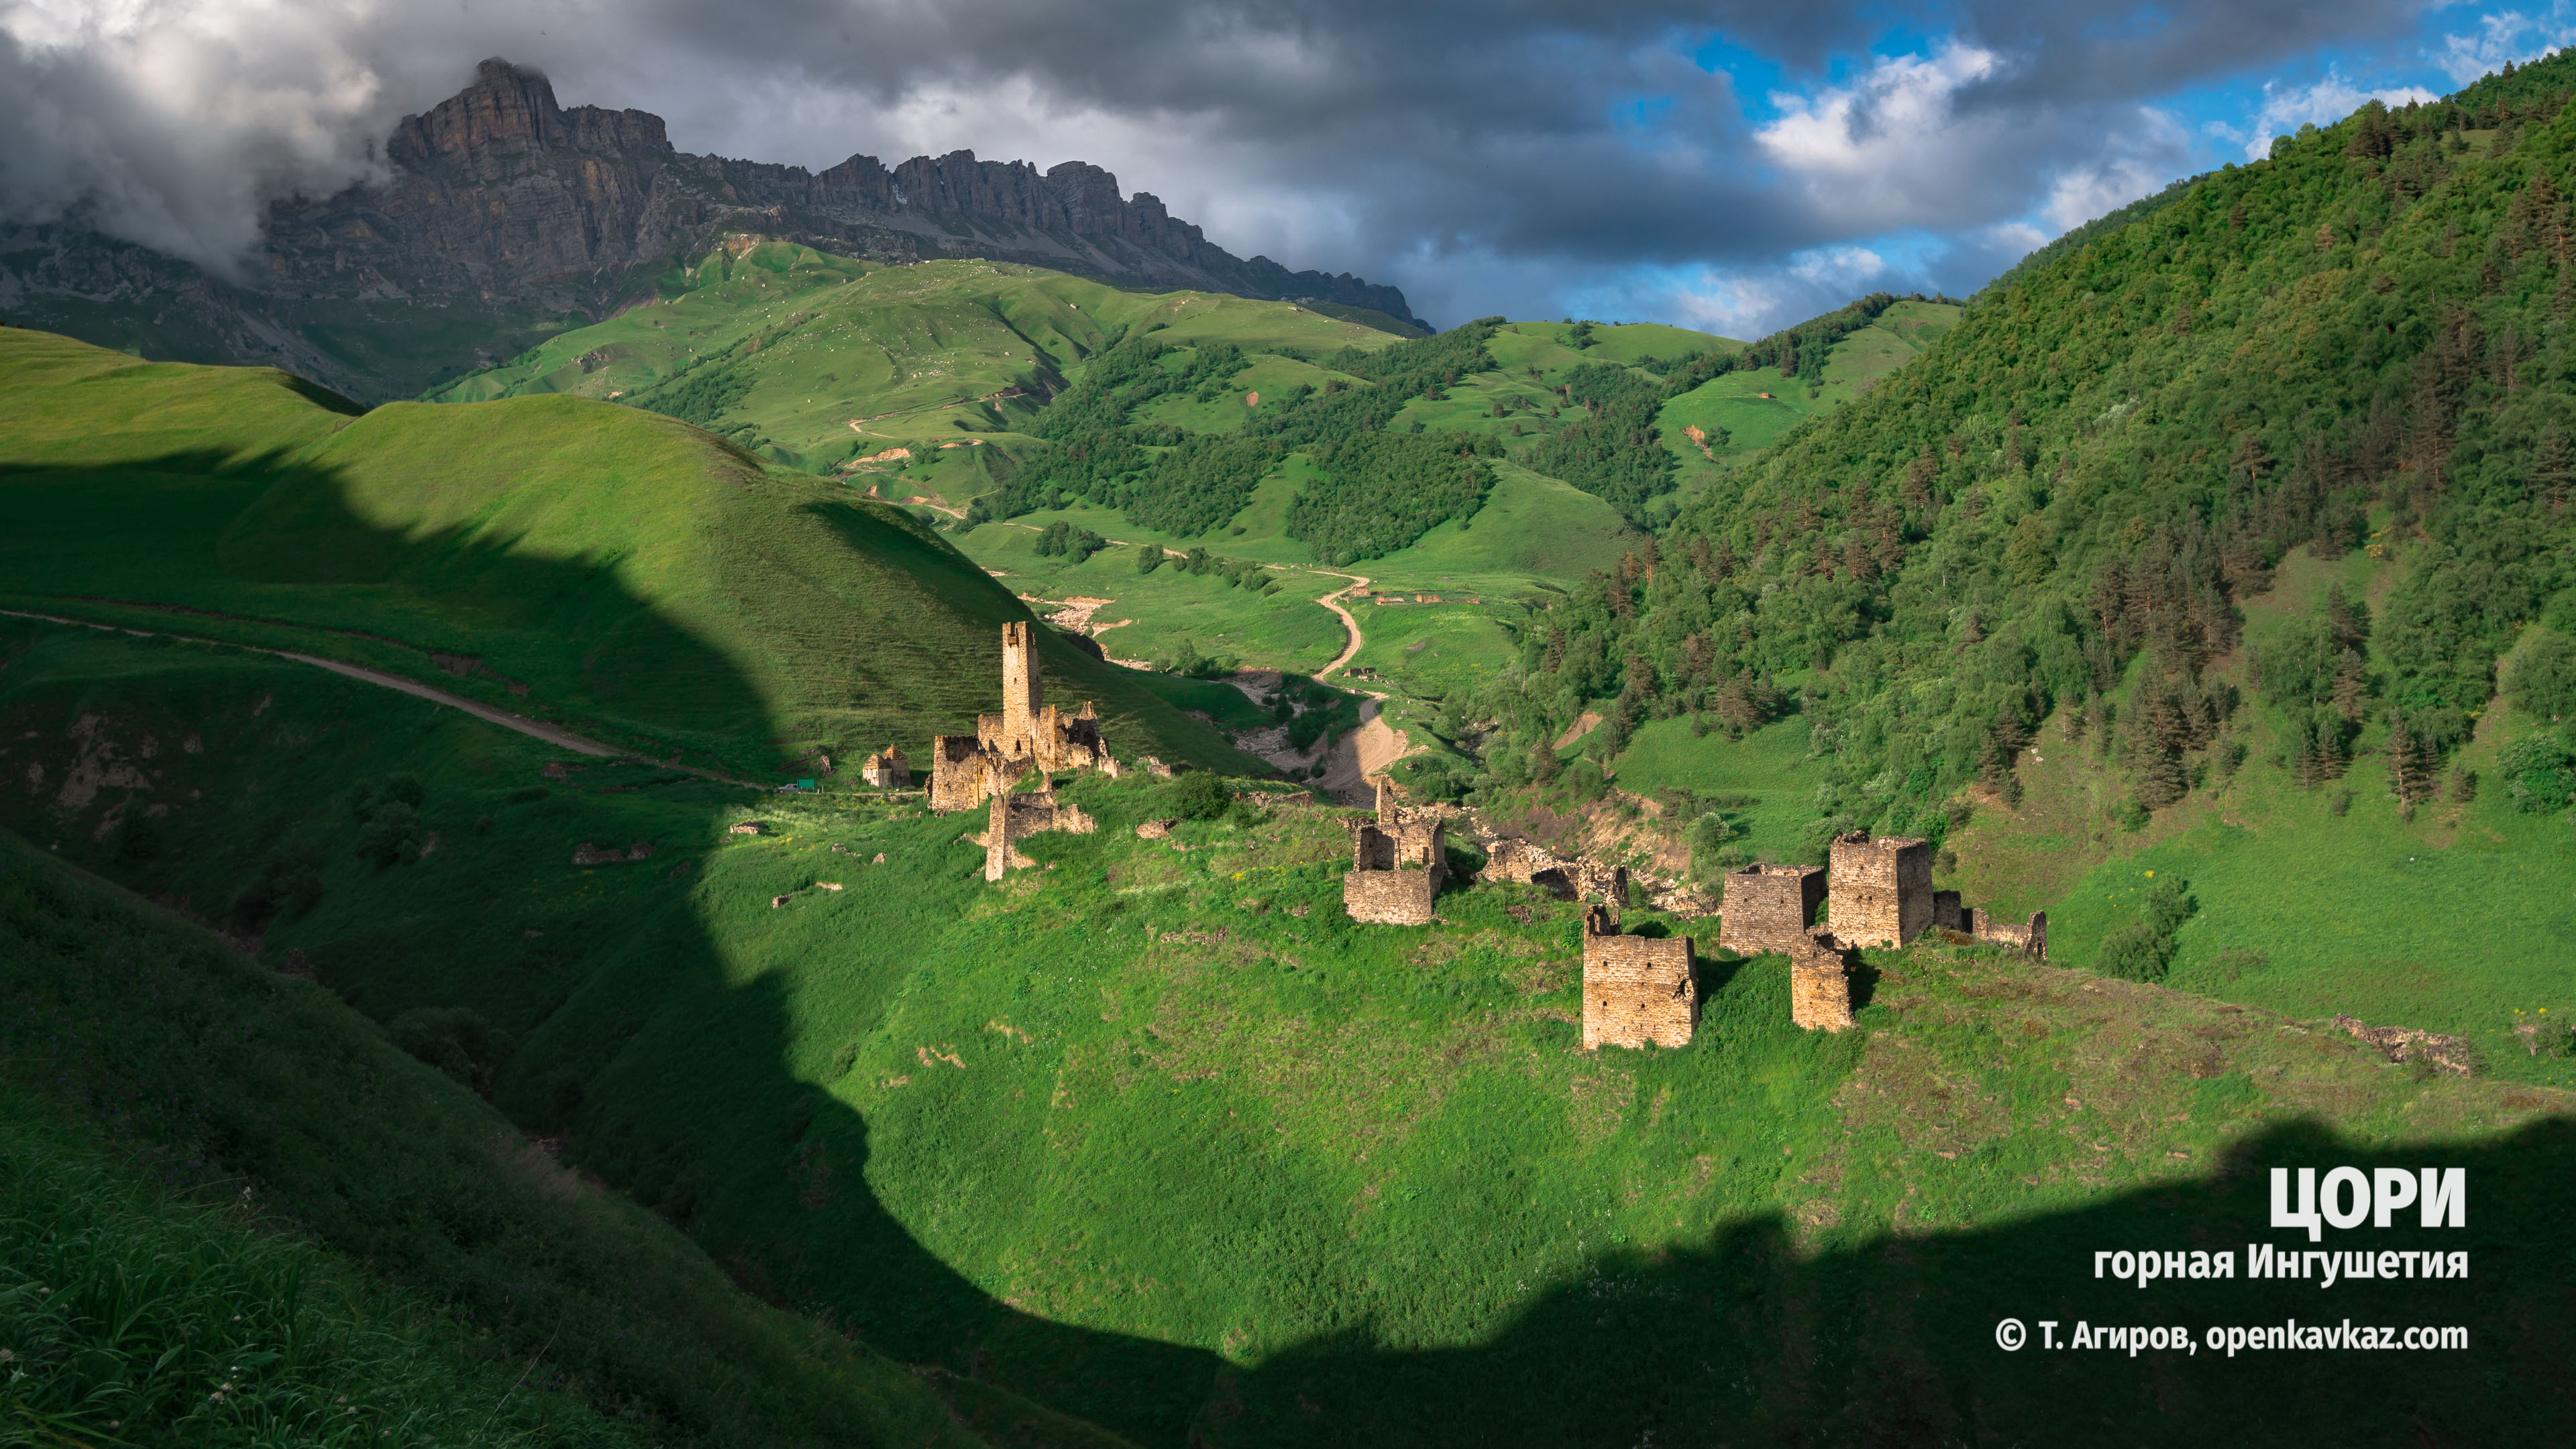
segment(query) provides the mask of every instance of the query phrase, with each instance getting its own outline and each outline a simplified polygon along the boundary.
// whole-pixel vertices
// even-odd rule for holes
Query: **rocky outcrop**
[[[397,124],[385,146],[386,178],[326,197],[292,197],[272,203],[262,248],[243,276],[229,280],[69,225],[0,235],[0,301],[15,321],[186,360],[276,362],[365,399],[404,395],[532,341],[566,317],[604,318],[673,256],[705,249],[729,231],[788,237],[836,253],[904,262],[946,256],[1011,260],[1128,283],[1361,307],[1413,320],[1397,288],[1230,255],[1146,192],[1122,197],[1114,174],[1080,161],[1048,168],[979,159],[969,150],[886,165],[863,154],[821,171],[676,151],[660,118],[644,111],[561,106],[543,74],[494,58],[460,94]],[[493,335],[448,357],[418,358],[385,335],[424,305],[440,308],[443,332],[479,310]]]

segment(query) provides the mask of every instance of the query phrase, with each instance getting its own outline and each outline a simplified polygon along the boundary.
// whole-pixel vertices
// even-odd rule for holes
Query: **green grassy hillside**
[[[741,236],[662,279],[658,299],[602,323],[567,331],[501,366],[458,380],[430,396],[448,403],[555,392],[617,400],[693,421],[782,463],[817,472],[901,447],[918,456],[976,437],[1006,442],[1090,355],[1129,330],[1164,324],[1175,345],[1229,344],[1273,356],[1271,371],[1247,379],[1246,387],[1289,386],[1297,355],[1394,340],[1388,332],[1291,304],[1196,292],[1138,294],[1041,268],[976,260],[936,261],[907,266],[864,263],[781,241]]]
[[[1724,1423],[1749,1440],[1932,1432],[2094,1444],[2249,1433],[2271,1443],[2350,1442],[2355,1426],[2285,1405],[2408,1403],[2444,1437],[2517,1442],[2564,1411],[2545,1386],[2572,1328],[2558,1274],[2512,1267],[2567,1206],[2566,1094],[2515,1082],[2426,1080],[2308,1022],[1956,947],[1872,955],[1859,1033],[1825,1038],[1787,1024],[1785,967],[1703,950],[1704,1023],[1686,1051],[1580,1053],[1575,909],[1516,886],[1459,886],[1428,929],[1353,926],[1338,910],[1347,836],[1332,811],[1246,808],[1144,842],[1129,827],[1176,811],[1178,786],[1139,778],[1071,786],[1102,830],[1023,841],[1039,865],[991,887],[956,818],[829,798],[782,801],[634,766],[580,762],[455,714],[262,657],[33,625],[12,633],[0,685],[1,766],[44,787],[0,792],[0,824],[172,903],[229,922],[467,1080],[580,1169],[658,1209],[762,1295],[825,1312],[889,1354],[1094,1420],[1143,1444],[1628,1444]],[[2198,1283],[2155,1294],[2090,1276],[2090,1254],[2111,1245],[2213,1247],[2264,1239],[2266,1166],[2326,1163],[2466,1166],[2478,1184],[2467,1232],[2376,1234],[2368,1244],[2470,1250],[2480,1271],[2443,1284]],[[2239,1364],[2101,1354],[1999,1361],[1997,1317],[2255,1323],[2333,1315],[2468,1325],[2487,1354],[2278,1355]],[[196,1060],[128,1031],[81,1081],[154,1083]],[[418,781],[411,845],[373,859],[392,770]],[[205,992],[266,979],[230,959],[171,1000],[183,1020],[224,1020]],[[588,868],[567,863],[577,841],[651,842],[648,860]],[[351,1189],[336,1212],[439,1220]],[[2536,1375],[2531,1393],[2489,1392],[2497,1358]],[[80,1011],[135,1010],[149,990],[100,991]],[[348,1091],[294,1085],[279,1100],[338,1103]],[[1640,910],[1631,927],[1706,931]],[[439,1096],[427,1068],[391,1074]]]
[[[1664,443],[1682,464],[1687,486],[1696,486],[1727,466],[1750,458],[1811,418],[1823,416],[1873,389],[1883,378],[1914,359],[1957,322],[1964,309],[1945,303],[1906,298],[1894,303],[1867,324],[1832,345],[1814,383],[1772,368],[1726,373],[1665,404],[1658,421]],[[1697,426],[1707,438],[1707,453],[1688,435]]]
[[[2576,770],[2576,532],[2567,506],[2571,370],[2557,318],[2576,283],[2551,240],[2567,227],[2576,58],[2560,58],[2430,107],[2374,108],[2130,210],[2009,275],[1904,367],[1700,490],[1656,543],[1522,632],[1519,676],[1475,702],[1507,725],[1484,740],[1489,794],[1507,800],[1551,764],[1551,742],[1588,711],[1606,722],[1581,745],[1642,793],[1678,786],[1746,799],[1707,840],[1707,860],[1821,859],[1831,834],[1859,828],[1931,839],[1940,883],[2014,912],[2048,908],[2058,960],[2304,1016],[2332,1012],[2472,1038],[2492,1072],[2533,1081],[2569,1081],[2564,1043],[2541,1029],[2576,1008],[2576,974],[2561,952]],[[1720,376],[1699,392],[1774,380],[1769,370]]]
[[[30,1443],[964,1445],[981,1442],[916,1375],[814,1322],[760,1305],[674,1229],[550,1158],[459,1082],[411,1058],[319,986],[275,974],[213,937],[0,831],[0,978],[13,1005],[0,1024],[10,1063],[0,1175],[11,1230],[0,1238],[0,1328],[13,1352],[5,1388],[12,1435]],[[1024,1433],[1082,1444],[1056,1417],[1023,1405]],[[1014,1428],[1009,1405],[983,1407],[995,1428]]]
[[[997,657],[999,625],[1028,615],[1008,591],[905,513],[805,475],[773,469],[679,421],[572,397],[524,398],[457,407],[394,403],[356,416],[276,372],[146,364],[38,332],[0,330],[0,387],[11,400],[0,432],[0,606],[298,649],[409,675],[514,711],[556,720],[651,756],[767,773],[814,747],[849,756],[899,741],[920,758],[932,733],[970,728],[976,711],[997,708],[997,675],[956,663]],[[1126,672],[1102,666],[1048,635],[1044,659],[1061,698],[1098,700],[1114,749],[1209,764],[1240,763],[1220,738],[1164,704]]]

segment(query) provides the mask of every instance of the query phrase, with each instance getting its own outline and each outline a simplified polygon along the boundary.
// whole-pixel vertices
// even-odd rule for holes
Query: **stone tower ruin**
[[[1826,893],[1826,872],[1820,867],[1755,865],[1727,874],[1723,880],[1719,946],[1745,955],[1792,951],[1813,925]]]
[[[1819,930],[1802,934],[1790,948],[1792,1023],[1804,1029],[1838,1032],[1854,1025],[1848,963],[1843,944],[1829,932]]]
[[[1101,768],[1108,758],[1093,705],[1087,702],[1072,716],[1043,703],[1043,682],[1033,626],[1023,621],[1002,626],[1003,710],[998,714],[979,715],[975,736],[940,736],[933,738],[930,802],[933,811],[950,812],[975,808],[1031,770],[1044,774],[1060,770]]]
[[[1002,631],[1002,725],[1004,733],[1017,740],[1032,737],[1044,700],[1042,673],[1036,656],[1033,625],[1024,621],[1005,624]]]
[[[1651,938],[1620,933],[1616,908],[1604,904],[1586,907],[1583,926],[1582,1047],[1590,1051],[1605,1045],[1640,1048],[1650,1042],[1671,1049],[1689,1044],[1700,1012],[1692,969],[1693,943],[1689,937]]]
[[[1863,831],[1838,837],[1831,845],[1828,902],[1831,931],[1844,945],[1856,947],[1907,945],[1933,922],[1930,849],[1927,841],[1913,838],[1870,837]]]
[[[1396,925],[1429,925],[1434,918],[1434,903],[1445,877],[1445,822],[1433,813],[1406,810],[1398,803],[1390,785],[1379,783],[1377,818],[1353,828],[1353,863],[1344,880],[1345,912],[1355,921]]]

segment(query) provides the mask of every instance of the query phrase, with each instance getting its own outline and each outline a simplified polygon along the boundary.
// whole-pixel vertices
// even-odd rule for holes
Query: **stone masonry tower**
[[[1036,723],[1043,706],[1043,683],[1031,624],[1024,621],[1004,624],[1002,642],[1002,680],[1003,734],[1011,740],[1028,740],[1036,734]]]
[[[1587,1052],[1605,1045],[1640,1048],[1650,1043],[1672,1049],[1690,1044],[1701,1008],[1693,972],[1693,943],[1690,937],[1651,938],[1621,934],[1615,907],[1594,904],[1584,911],[1581,1042]]]
[[[1912,838],[1878,837],[1856,832],[1836,838],[1831,847],[1827,900],[1832,934],[1845,945],[1856,947],[1893,947],[1906,945],[1933,924],[1933,904],[1929,842]]]

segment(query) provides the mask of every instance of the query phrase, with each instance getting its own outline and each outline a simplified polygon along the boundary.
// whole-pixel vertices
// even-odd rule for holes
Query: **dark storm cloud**
[[[1950,232],[2151,184],[2179,162],[2179,143],[2140,121],[2137,103],[2182,86],[2411,27],[2419,0],[2290,5],[2190,0],[2156,6],[2011,0],[1932,8],[1850,3],[1387,3],[1383,0],[1145,0],[1076,6],[1037,0],[664,0],[604,8],[573,4],[413,6],[346,0],[281,10],[249,0],[142,0],[111,7],[68,0],[0,0],[0,206],[21,219],[88,198],[104,225],[204,260],[240,253],[262,192],[332,185],[365,171],[367,139],[454,89],[485,54],[544,66],[566,99],[662,111],[682,146],[821,165],[861,149],[888,156],[983,142],[1045,165],[1079,155],[1161,195],[1232,248],[1395,280],[1445,313],[1471,306],[1476,276],[1530,275],[1527,264],[1765,267],[1807,249],[1910,229]],[[1712,42],[1775,60],[1790,98],[1778,111],[1688,58]],[[1940,39],[1892,61],[1869,56],[1893,24]]]

